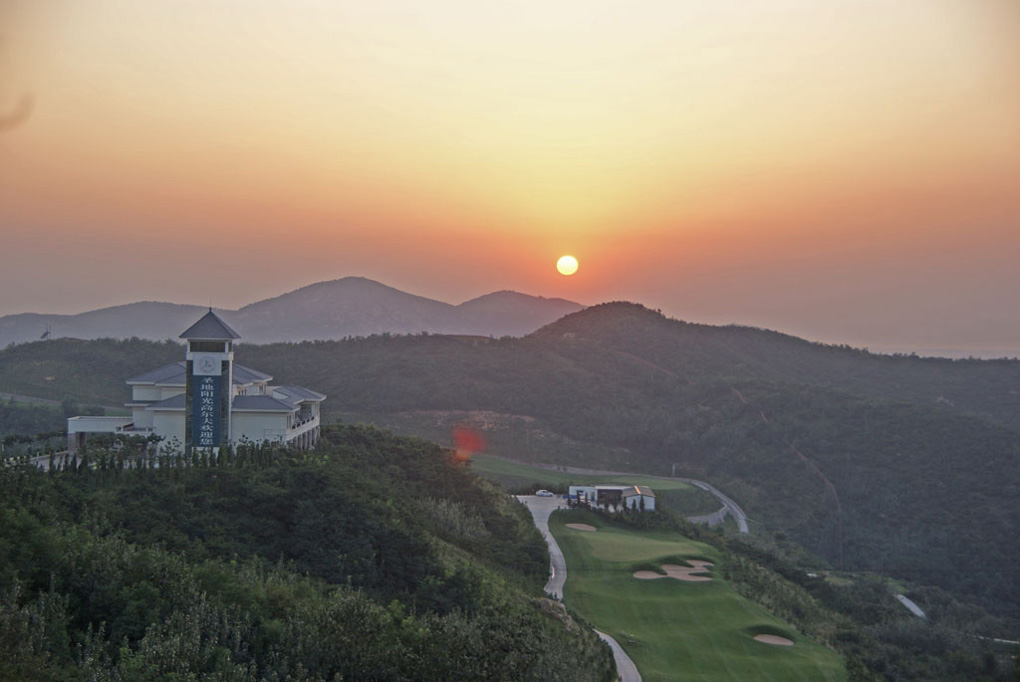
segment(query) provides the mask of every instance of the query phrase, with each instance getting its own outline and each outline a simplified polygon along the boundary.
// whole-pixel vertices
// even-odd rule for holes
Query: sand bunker
[[[652,571],[637,571],[632,575],[635,579],[648,580],[664,578],[672,578],[677,580],[694,582],[711,581],[712,577],[705,575],[700,575],[707,572],[708,567],[714,566],[711,562],[696,560],[691,560],[687,562],[692,565],[689,567],[672,564],[665,564],[661,567],[666,573],[665,575]]]
[[[767,644],[781,646],[791,646],[795,643],[787,638],[775,635],[767,634],[760,634],[753,637],[755,640]]]
[[[593,526],[588,524],[576,523],[567,523],[566,527],[576,530],[591,532],[598,530]]]

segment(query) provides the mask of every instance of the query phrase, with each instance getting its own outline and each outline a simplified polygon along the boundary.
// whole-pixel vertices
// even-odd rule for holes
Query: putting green
[[[847,680],[847,673],[839,655],[807,638],[754,603],[738,595],[723,577],[722,558],[713,547],[666,532],[642,532],[617,528],[586,511],[554,511],[549,526],[564,553],[568,569],[564,602],[587,618],[597,628],[613,636],[633,659],[646,682],[673,680],[763,680],[788,681]],[[663,573],[662,564],[686,564],[688,560],[712,562],[706,570],[712,581],[642,580],[634,578],[635,571],[650,570]],[[753,639],[760,633],[792,639],[794,646],[773,646]],[[566,522],[596,525],[598,532],[579,532],[566,529]]]

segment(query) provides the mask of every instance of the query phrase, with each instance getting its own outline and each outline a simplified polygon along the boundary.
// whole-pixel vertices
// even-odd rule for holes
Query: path
[[[916,616],[923,619],[927,619],[925,612],[914,602],[903,594],[896,594],[895,598],[902,604],[912,613]]]
[[[725,510],[733,516],[738,526],[739,533],[749,534],[748,520],[746,514],[737,503],[717,489],[705,482],[693,479],[680,478],[674,480],[680,480],[688,482],[712,494],[723,503]]]
[[[522,496],[516,498],[528,507],[531,513],[536,527],[540,531],[548,546],[551,560],[550,576],[545,588],[546,593],[558,600],[562,600],[567,571],[564,557],[555,539],[549,530],[548,523],[551,513],[557,509],[567,508],[566,501],[559,496],[553,497]]]
[[[557,509],[567,508],[566,502],[561,496],[549,497],[527,496],[521,495],[516,498],[526,505],[531,513],[536,527],[544,537],[549,548],[551,563],[549,580],[545,587],[546,593],[562,602],[564,586],[567,574],[565,559],[555,539],[549,530],[548,523],[551,513]],[[614,639],[605,633],[595,630],[599,637],[609,645],[612,650],[620,682],[641,682],[642,680],[635,664]]]
[[[625,652],[615,639],[601,631],[595,630],[596,634],[608,644],[613,652],[618,674],[618,679],[622,682],[642,682],[642,678],[635,664]]]

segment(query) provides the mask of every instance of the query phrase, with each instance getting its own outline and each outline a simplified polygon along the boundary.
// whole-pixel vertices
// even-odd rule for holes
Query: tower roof
[[[200,319],[179,336],[183,339],[214,340],[230,340],[242,338],[219,317],[211,309]]]

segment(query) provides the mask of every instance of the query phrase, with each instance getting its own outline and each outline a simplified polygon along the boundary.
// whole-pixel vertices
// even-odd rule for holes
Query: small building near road
[[[625,507],[629,509],[635,509],[647,511],[655,511],[655,494],[651,489],[645,486],[639,486],[635,485],[628,488],[622,492],[622,496]]]
[[[571,485],[568,490],[568,498],[573,503],[596,507],[623,507],[629,509],[651,511],[655,511],[655,494],[651,489],[645,486],[629,485]]]

